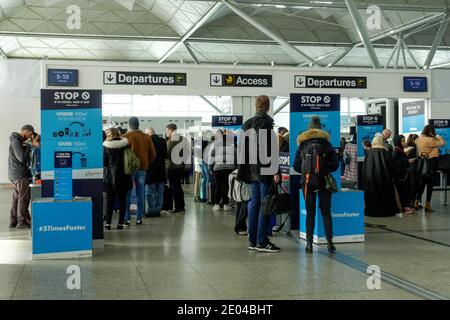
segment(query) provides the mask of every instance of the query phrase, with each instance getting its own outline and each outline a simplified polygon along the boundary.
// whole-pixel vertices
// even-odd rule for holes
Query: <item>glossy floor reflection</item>
[[[306,255],[302,246],[286,236],[279,236],[272,240],[283,249],[280,254],[265,254],[247,251],[247,239],[233,232],[234,216],[225,212],[214,213],[209,206],[198,204],[188,199],[186,214],[145,220],[143,225],[121,231],[113,230],[106,233],[105,248],[97,251],[92,259],[53,261],[34,261],[30,260],[31,244],[29,231],[8,230],[10,191],[0,191],[0,299],[202,299],[421,299],[421,297],[407,292],[385,282],[381,284],[381,290],[368,290],[367,285],[368,275],[320,254]],[[384,230],[367,228],[367,243],[338,245],[338,252],[366,263],[380,266],[383,270],[427,289],[450,296],[450,250],[444,243],[450,244],[450,220],[445,209],[439,206],[440,195],[436,195],[435,207],[439,211],[431,215],[419,214],[411,217],[382,219],[367,219],[367,222],[386,225],[390,228],[416,236],[432,239],[435,243]],[[81,290],[69,290],[67,286],[67,268],[72,265],[79,266],[81,271]]]

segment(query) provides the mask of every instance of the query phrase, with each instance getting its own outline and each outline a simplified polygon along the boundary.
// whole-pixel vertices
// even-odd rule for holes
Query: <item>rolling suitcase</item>
[[[173,192],[171,188],[167,185],[166,185],[164,189],[163,198],[163,205],[161,210],[168,211],[173,210]]]

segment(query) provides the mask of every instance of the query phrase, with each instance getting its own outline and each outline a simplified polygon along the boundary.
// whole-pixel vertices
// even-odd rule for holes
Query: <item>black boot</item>
[[[334,254],[336,252],[336,248],[333,243],[332,240],[328,240],[328,244],[327,245],[328,251],[330,254]]]
[[[313,246],[312,242],[309,242],[308,240],[305,251],[307,252],[305,253],[312,254],[313,252]]]

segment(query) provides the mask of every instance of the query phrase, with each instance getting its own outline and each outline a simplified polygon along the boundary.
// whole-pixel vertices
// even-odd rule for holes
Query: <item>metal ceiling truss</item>
[[[220,114],[223,114],[223,111],[220,109],[204,96],[200,95],[199,97],[206,102],[209,106]]]
[[[403,32],[430,22],[440,18],[446,14],[444,13],[440,13],[438,14],[432,14],[422,18],[417,19],[399,26],[394,27],[390,30],[386,31],[374,36],[370,37],[370,41],[373,42],[381,40],[387,37],[396,37],[396,35]],[[353,48],[357,48],[364,45],[363,41],[356,43],[352,44],[352,46],[349,50],[345,51],[342,49],[340,49],[323,57],[322,59],[327,58],[334,55],[339,55],[336,59],[336,61],[332,62],[330,67],[333,66],[345,57]],[[394,48],[394,55],[398,47],[398,42]],[[392,56],[389,60],[387,65],[389,65],[392,59]],[[372,44],[373,47],[377,45]],[[306,66],[303,64],[299,66]],[[383,46],[386,47],[386,45]]]
[[[424,69],[428,69],[430,67],[435,55],[438,48],[446,32],[449,22],[448,18],[449,14],[447,13],[441,25],[440,26],[432,45],[432,46],[426,59],[423,67]]]
[[[409,56],[413,62],[416,67],[416,69],[420,69],[420,67],[416,59],[410,50],[407,44],[406,43],[404,38],[401,38],[401,44],[406,52]]]
[[[238,7],[235,2],[232,1],[222,0],[223,3],[236,14],[253,26],[268,37],[277,42],[288,55],[292,57],[294,61],[301,62],[306,61],[312,66],[316,64],[320,66],[320,64],[310,57],[292,45],[287,41],[261,24],[257,20],[250,16],[239,8]]]
[[[346,4],[355,26],[362,41],[366,49],[372,65],[376,69],[380,68],[380,63],[377,56],[371,40],[366,28],[363,22],[359,12],[353,1],[354,0],[345,0]]]
[[[190,44],[186,42],[183,43],[186,49],[192,58],[195,64],[200,65],[200,62],[197,56],[193,50]]]
[[[193,34],[205,23],[219,10],[222,5],[222,3],[218,2],[213,5],[192,27],[180,38],[178,42],[173,45],[161,58],[158,63],[162,63],[166,60]]]
[[[346,4],[342,1],[312,1],[308,0],[298,1],[284,1],[262,0],[235,0],[236,3],[240,5],[248,5],[265,6],[279,8],[285,7],[288,8],[313,8],[340,9],[344,10],[347,9]],[[424,5],[416,6],[410,4],[408,5],[401,5],[377,4],[382,10],[399,11],[431,12],[439,12],[443,10],[442,6],[428,6]],[[368,6],[367,3],[354,4],[358,10],[366,10]],[[185,0],[188,1],[196,1],[217,2],[222,0]],[[426,3],[426,1],[422,1],[421,4]]]
[[[286,107],[290,104],[290,100],[289,98],[284,102],[275,110],[274,109],[273,116],[274,116],[278,114],[280,112]]]
[[[8,58],[8,57],[2,49],[1,47],[0,50],[0,57],[1,57],[5,60],[9,59]]]

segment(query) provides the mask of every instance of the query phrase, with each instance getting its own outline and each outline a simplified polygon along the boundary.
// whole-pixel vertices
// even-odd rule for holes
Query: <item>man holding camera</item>
[[[10,181],[14,184],[14,189],[13,198],[10,216],[10,228],[20,228],[22,229],[31,227],[31,218],[28,209],[30,201],[30,188],[29,186],[31,175],[29,167],[31,148],[31,144],[26,143],[35,136],[34,128],[30,125],[24,125],[19,133],[13,132],[10,137],[9,156],[8,172]]]

